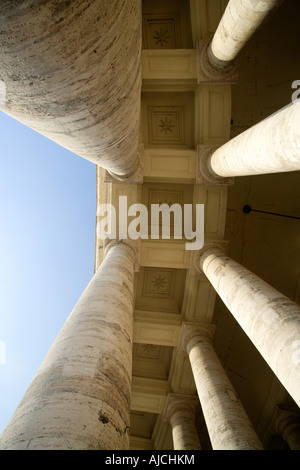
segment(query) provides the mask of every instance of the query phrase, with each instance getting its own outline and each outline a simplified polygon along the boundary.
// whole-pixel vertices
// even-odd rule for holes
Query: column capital
[[[140,264],[141,244],[141,239],[134,240],[130,239],[118,239],[120,238],[113,239],[105,238],[103,243],[104,245],[104,257],[106,257],[108,253],[111,248],[117,245],[125,245],[130,248],[133,254],[134,258],[134,270],[135,272],[139,272],[140,268]]]
[[[296,408],[283,405],[278,405],[277,407],[275,421],[274,425],[275,427],[275,432],[277,432],[289,446],[290,450],[300,450],[300,415],[299,408]]]
[[[207,323],[193,323],[183,322],[181,328],[178,344],[178,350],[188,353],[188,348],[199,342],[205,342],[211,344],[213,340],[216,329],[215,325]]]
[[[107,170],[105,171],[104,180],[105,183],[109,183],[138,184],[143,184],[144,164],[144,147],[143,143],[138,145],[137,164],[136,169],[132,172],[124,176],[118,175],[114,173]]]
[[[212,55],[211,48],[211,38],[201,39],[197,44],[197,79],[199,85],[204,84],[216,84],[221,85],[232,84],[236,84],[237,80],[237,71],[236,66],[234,62],[226,64],[226,63],[222,66],[217,67],[211,60]]]
[[[189,271],[189,274],[194,275],[198,275],[203,273],[202,269],[201,268],[200,259],[204,252],[211,249],[215,249],[220,250],[225,254],[227,254],[228,250],[228,245],[229,245],[228,241],[224,240],[206,240],[202,248],[199,250],[195,250],[191,252]]]
[[[275,425],[275,429],[279,434],[283,435],[286,429],[290,427],[294,427],[295,425],[300,429],[300,413],[299,408],[295,408],[282,405],[278,405],[276,412]]]
[[[198,396],[192,395],[169,393],[166,401],[163,413],[164,418],[170,421],[171,417],[175,413],[179,412],[184,414],[185,416],[189,415],[193,418],[195,418],[195,413],[200,403]]]
[[[225,178],[218,175],[212,170],[210,163],[211,158],[213,154],[220,146],[204,145],[197,145],[196,162],[196,184],[217,185],[233,185],[234,181],[234,178]]]

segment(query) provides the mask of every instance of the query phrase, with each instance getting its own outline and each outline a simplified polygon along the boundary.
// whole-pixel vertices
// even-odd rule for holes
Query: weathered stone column
[[[71,2],[52,0],[3,0],[0,5],[1,29],[0,54],[0,109],[11,116],[66,148],[117,175],[124,176],[133,174],[138,168],[138,151],[141,79],[140,68],[141,44],[141,0],[75,0]]]
[[[300,101],[291,104],[275,113],[218,148],[212,147],[210,152],[208,146],[203,146],[203,152],[201,152],[202,146],[197,147],[200,160],[199,166],[204,175],[208,179],[217,184],[220,179],[241,176],[266,174],[295,171],[300,170]]]
[[[276,421],[276,429],[275,429],[282,438],[288,445],[291,450],[300,450],[300,415],[298,409],[297,411],[283,408],[279,408]]]
[[[210,325],[195,325],[187,323],[183,323],[180,341],[182,346],[189,356],[198,394],[213,450],[262,450],[262,446],[236,393],[219,360],[215,352],[212,344],[212,340],[214,332],[214,326]]]
[[[227,307],[286,389],[299,406],[300,402],[300,307],[250,271],[227,256],[217,243],[206,244],[195,256],[192,264],[205,274]]]
[[[226,73],[226,68],[229,68],[243,47],[273,9],[282,3],[282,0],[230,0],[214,35],[212,41],[205,41],[201,53],[202,56],[201,61],[207,74],[212,76],[224,73]]]
[[[37,373],[1,437],[0,448],[7,450],[87,450],[128,449],[130,424],[129,420],[131,387],[132,361],[133,296],[135,252],[133,248],[123,243],[118,243],[111,246],[102,264],[87,287],[61,331]]]
[[[165,413],[171,425],[173,438],[174,450],[201,450],[201,446],[198,435],[195,422],[195,414],[196,406],[199,405],[199,401],[197,397],[177,394],[169,394],[167,400]]]

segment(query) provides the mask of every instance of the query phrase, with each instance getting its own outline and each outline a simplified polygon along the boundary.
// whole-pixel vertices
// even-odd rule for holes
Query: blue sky
[[[94,164],[66,150],[8,116],[0,111],[0,327],[0,344],[5,345],[5,363],[0,365],[0,434],[4,429],[57,335],[93,275],[94,262],[96,200],[96,168]]]

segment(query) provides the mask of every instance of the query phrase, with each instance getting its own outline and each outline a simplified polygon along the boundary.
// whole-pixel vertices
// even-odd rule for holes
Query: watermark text
[[[97,225],[97,229],[99,238],[116,239],[114,238],[125,239],[129,238],[133,240],[142,239],[172,239],[179,240],[183,239],[191,241],[185,243],[185,250],[198,250],[202,248],[204,244],[204,204],[196,204],[194,208],[192,204],[184,204],[183,208],[179,203],[175,203],[170,206],[166,203],[160,204],[151,204],[150,213],[146,205],[138,203],[128,207],[127,196],[119,196],[119,205],[117,209],[111,204],[101,204],[97,209],[97,215],[100,219]]]

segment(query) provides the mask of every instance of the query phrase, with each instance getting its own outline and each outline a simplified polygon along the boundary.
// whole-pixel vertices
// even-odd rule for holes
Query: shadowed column
[[[180,343],[189,356],[195,382],[198,394],[213,450],[263,450],[262,446],[243,407],[213,348],[212,341],[214,330],[214,326],[210,324],[206,325],[183,323],[182,328]]]
[[[279,407],[277,413],[276,425],[275,429],[278,433],[288,445],[290,450],[300,450],[300,417],[299,410],[291,410]]]
[[[198,435],[195,422],[195,411],[198,404],[199,406],[199,401],[197,397],[178,394],[169,394],[166,403],[166,415],[171,425],[172,431],[174,450],[201,450],[201,446]]]

